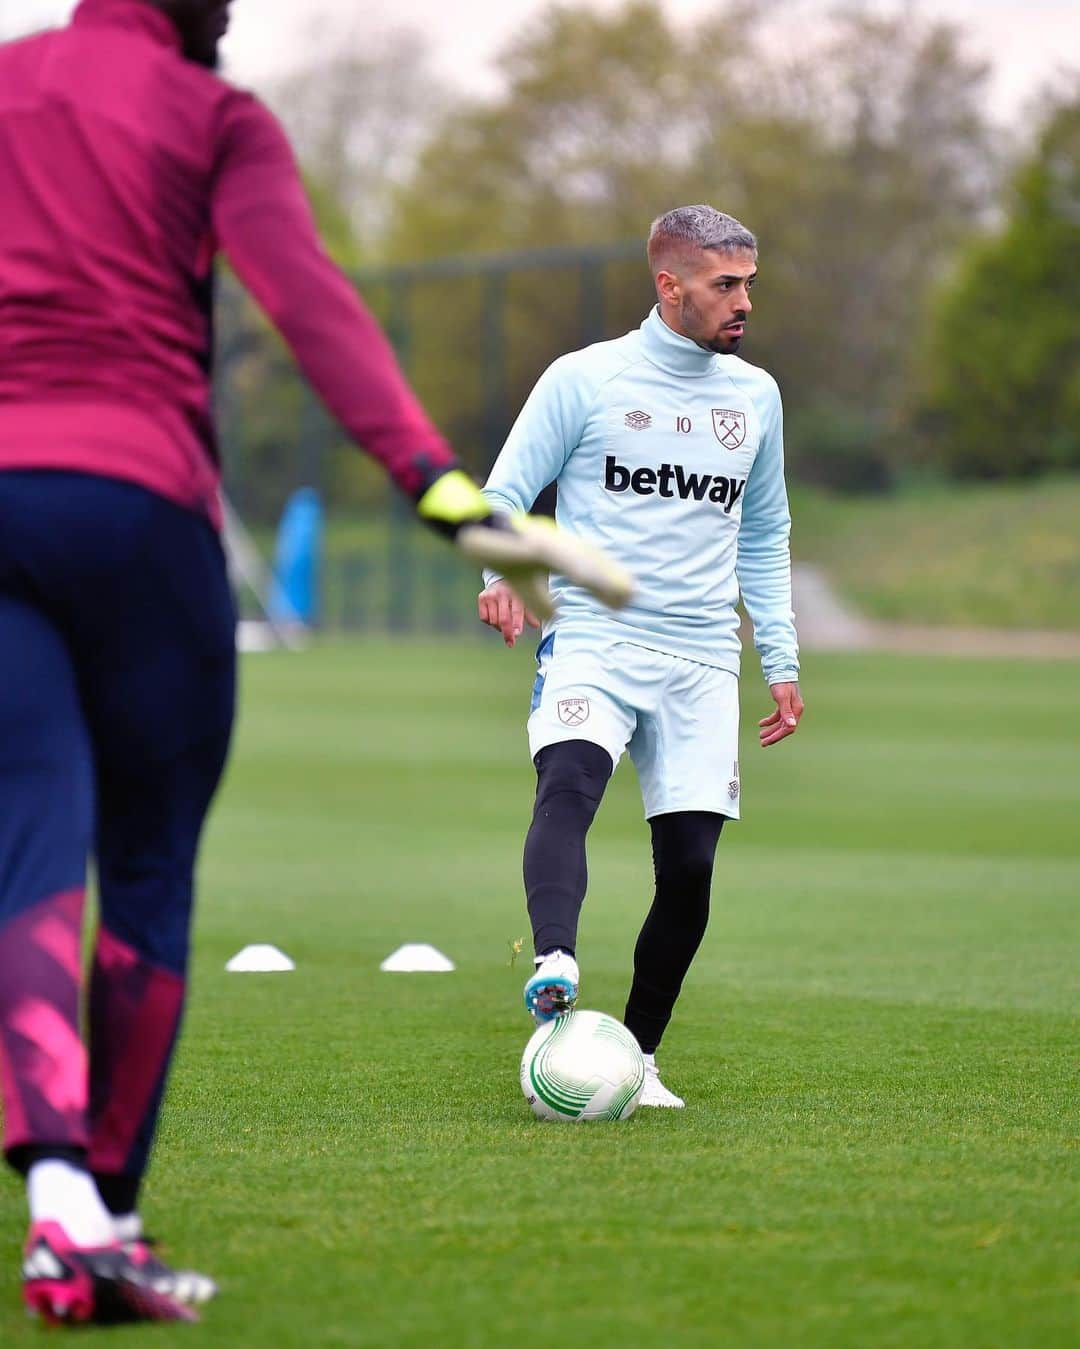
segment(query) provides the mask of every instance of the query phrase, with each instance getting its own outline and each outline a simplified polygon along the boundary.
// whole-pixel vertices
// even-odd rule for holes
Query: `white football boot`
[[[536,970],[524,985],[524,1001],[526,1009],[538,1026],[572,1010],[577,1000],[580,977],[578,965],[574,957],[560,950],[556,950],[542,957],[535,958]]]
[[[645,1078],[643,1090],[638,1102],[638,1106],[681,1109],[685,1106],[684,1100],[668,1090],[660,1080],[654,1054],[644,1054]]]

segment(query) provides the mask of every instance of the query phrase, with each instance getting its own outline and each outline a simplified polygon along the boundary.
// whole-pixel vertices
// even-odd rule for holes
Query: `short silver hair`
[[[654,263],[659,253],[671,247],[688,246],[725,253],[745,249],[756,253],[758,247],[755,235],[733,217],[705,204],[676,207],[654,220],[651,227],[647,246],[650,263]]]

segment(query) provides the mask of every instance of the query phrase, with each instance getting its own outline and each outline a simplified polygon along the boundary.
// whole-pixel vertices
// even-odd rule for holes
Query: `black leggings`
[[[719,814],[693,811],[659,815],[650,819],[656,885],[654,900],[635,945],[634,976],[623,1020],[647,1054],[655,1051],[666,1029],[688,969],[700,945],[708,923],[713,860],[725,817]]]
[[[708,812],[677,812],[653,817],[650,822],[656,883],[655,896],[635,948],[634,977],[624,1019],[646,1052],[654,1052],[666,1028],[686,974],[707,927],[713,859],[725,816]],[[570,741],[544,748],[536,757],[538,781],[533,820],[525,843],[524,878],[537,955],[559,948],[574,953],[580,912],[587,884],[585,839],[613,769],[609,754],[588,741]]]

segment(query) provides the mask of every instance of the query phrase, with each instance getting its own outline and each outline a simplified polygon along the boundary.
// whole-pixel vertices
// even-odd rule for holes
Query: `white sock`
[[[655,1053],[645,1053],[642,1055],[647,1066],[654,1068],[656,1068]]]
[[[143,1222],[136,1211],[122,1215],[112,1215],[112,1222],[115,1238],[123,1244],[135,1242],[141,1239],[143,1234]]]
[[[32,1223],[51,1221],[60,1225],[72,1242],[79,1246],[94,1247],[110,1245],[115,1241],[113,1222],[89,1173],[65,1161],[50,1158],[36,1163],[30,1167],[27,1179],[27,1193]]]

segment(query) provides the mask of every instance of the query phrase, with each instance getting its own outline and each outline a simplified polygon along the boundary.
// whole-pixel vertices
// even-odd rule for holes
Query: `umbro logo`
[[[627,413],[624,420],[627,427],[634,430],[641,430],[648,429],[652,424],[652,419],[651,415],[643,411],[638,410]]]

